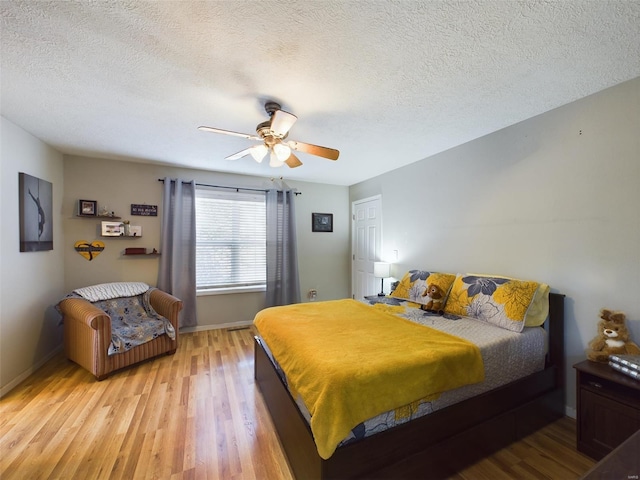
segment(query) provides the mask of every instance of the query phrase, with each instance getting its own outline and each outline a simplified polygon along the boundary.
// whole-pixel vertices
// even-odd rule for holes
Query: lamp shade
[[[284,161],[281,161],[277,156],[275,152],[271,149],[270,157],[270,161],[269,165],[276,168],[281,166],[284,165]]]
[[[391,264],[384,262],[374,262],[374,277],[379,278],[387,278],[391,276],[390,273]]]
[[[272,148],[278,160],[282,162],[286,161],[290,156],[291,154],[291,149],[289,146],[282,143],[276,143]]]
[[[268,148],[265,144],[261,144],[250,148],[250,153],[253,158],[259,163],[262,162],[262,161],[268,152]]]

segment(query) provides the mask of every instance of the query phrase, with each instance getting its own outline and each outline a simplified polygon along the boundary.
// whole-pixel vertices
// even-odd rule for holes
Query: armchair
[[[149,302],[155,311],[169,320],[175,329],[175,337],[173,341],[168,335],[163,334],[141,345],[136,346],[126,351],[112,355],[108,355],[108,350],[111,340],[111,319],[108,314],[84,298],[66,298],[60,302],[59,309],[63,316],[64,330],[64,348],[66,357],[89,371],[100,381],[104,379],[112,372],[162,354],[173,355],[178,347],[178,315],[182,307],[182,301],[175,297],[161,290],[155,289],[150,292]]]

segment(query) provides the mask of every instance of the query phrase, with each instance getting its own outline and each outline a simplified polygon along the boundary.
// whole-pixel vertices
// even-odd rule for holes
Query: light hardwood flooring
[[[293,478],[265,406],[253,380],[253,329],[211,330],[181,335],[178,352],[172,356],[164,356],[115,373],[98,383],[91,374],[59,355],[0,400],[0,476],[1,480],[22,479],[173,479],[287,480]],[[575,451],[575,420],[564,418],[460,472],[451,478],[467,480],[490,479],[577,479],[596,462]]]

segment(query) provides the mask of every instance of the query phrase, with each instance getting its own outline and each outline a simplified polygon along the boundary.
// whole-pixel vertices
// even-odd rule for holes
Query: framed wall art
[[[27,174],[19,172],[19,218],[20,252],[44,251],[53,249],[52,183]]]
[[[333,214],[327,213],[312,213],[312,232],[333,232]]]
[[[115,222],[101,221],[101,235],[107,237],[111,237],[115,236],[117,237],[125,235],[125,225],[120,222]]]
[[[78,216],[97,216],[97,201],[89,200],[79,200],[78,211]]]

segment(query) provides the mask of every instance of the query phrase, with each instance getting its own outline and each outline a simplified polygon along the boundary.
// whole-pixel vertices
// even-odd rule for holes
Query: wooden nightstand
[[[614,370],[608,364],[593,362],[587,360],[574,365],[577,372],[576,385],[577,407],[577,449],[597,460],[601,459],[623,442],[640,428],[640,382]]]

